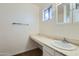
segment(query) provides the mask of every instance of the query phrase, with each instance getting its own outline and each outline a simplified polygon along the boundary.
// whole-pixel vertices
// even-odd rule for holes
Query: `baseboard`
[[[42,56],[43,54],[42,50],[39,48],[35,48],[37,49],[34,49],[27,51],[20,53],[19,53],[13,56]]]
[[[10,56],[14,56],[14,55],[22,53],[28,51],[35,49],[37,49],[37,47],[33,48],[25,50],[24,50],[14,53],[7,55]]]

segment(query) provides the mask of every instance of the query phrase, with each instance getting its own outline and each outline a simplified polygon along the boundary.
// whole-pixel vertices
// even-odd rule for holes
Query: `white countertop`
[[[79,46],[77,46],[77,48],[73,50],[70,50],[70,51],[57,48],[50,43],[50,42],[54,40],[52,39],[50,39],[50,38],[38,35],[31,35],[30,38],[31,36],[32,40],[36,41],[36,42],[41,44],[42,46],[43,44],[50,47],[51,48],[56,50],[65,55],[70,56],[79,56]]]

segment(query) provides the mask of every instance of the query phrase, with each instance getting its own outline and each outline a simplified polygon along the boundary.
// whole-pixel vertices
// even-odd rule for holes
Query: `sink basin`
[[[72,50],[76,49],[76,45],[69,43],[70,42],[65,42],[61,40],[54,40],[54,42],[53,40],[51,44],[56,47],[61,49],[68,50]]]

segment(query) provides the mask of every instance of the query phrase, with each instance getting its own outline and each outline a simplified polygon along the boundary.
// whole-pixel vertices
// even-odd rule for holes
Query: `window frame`
[[[53,12],[52,5],[48,6],[47,8],[43,9],[42,13],[42,17],[43,21],[48,21],[52,19],[53,17]],[[45,17],[45,12],[48,11],[48,19],[45,19],[46,15]],[[52,10],[51,11],[51,9],[52,9]]]

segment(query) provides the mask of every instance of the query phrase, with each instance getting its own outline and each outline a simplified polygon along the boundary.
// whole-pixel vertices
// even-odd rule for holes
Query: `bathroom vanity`
[[[33,40],[37,43],[43,47],[43,56],[79,56],[79,46],[73,44],[76,48],[75,49],[67,50],[55,47],[56,46],[53,46],[51,42],[52,42],[56,39],[51,39],[47,37],[39,35],[32,35],[30,36],[32,40]]]
[[[61,53],[47,46],[43,46],[43,56],[63,56],[65,55]]]

